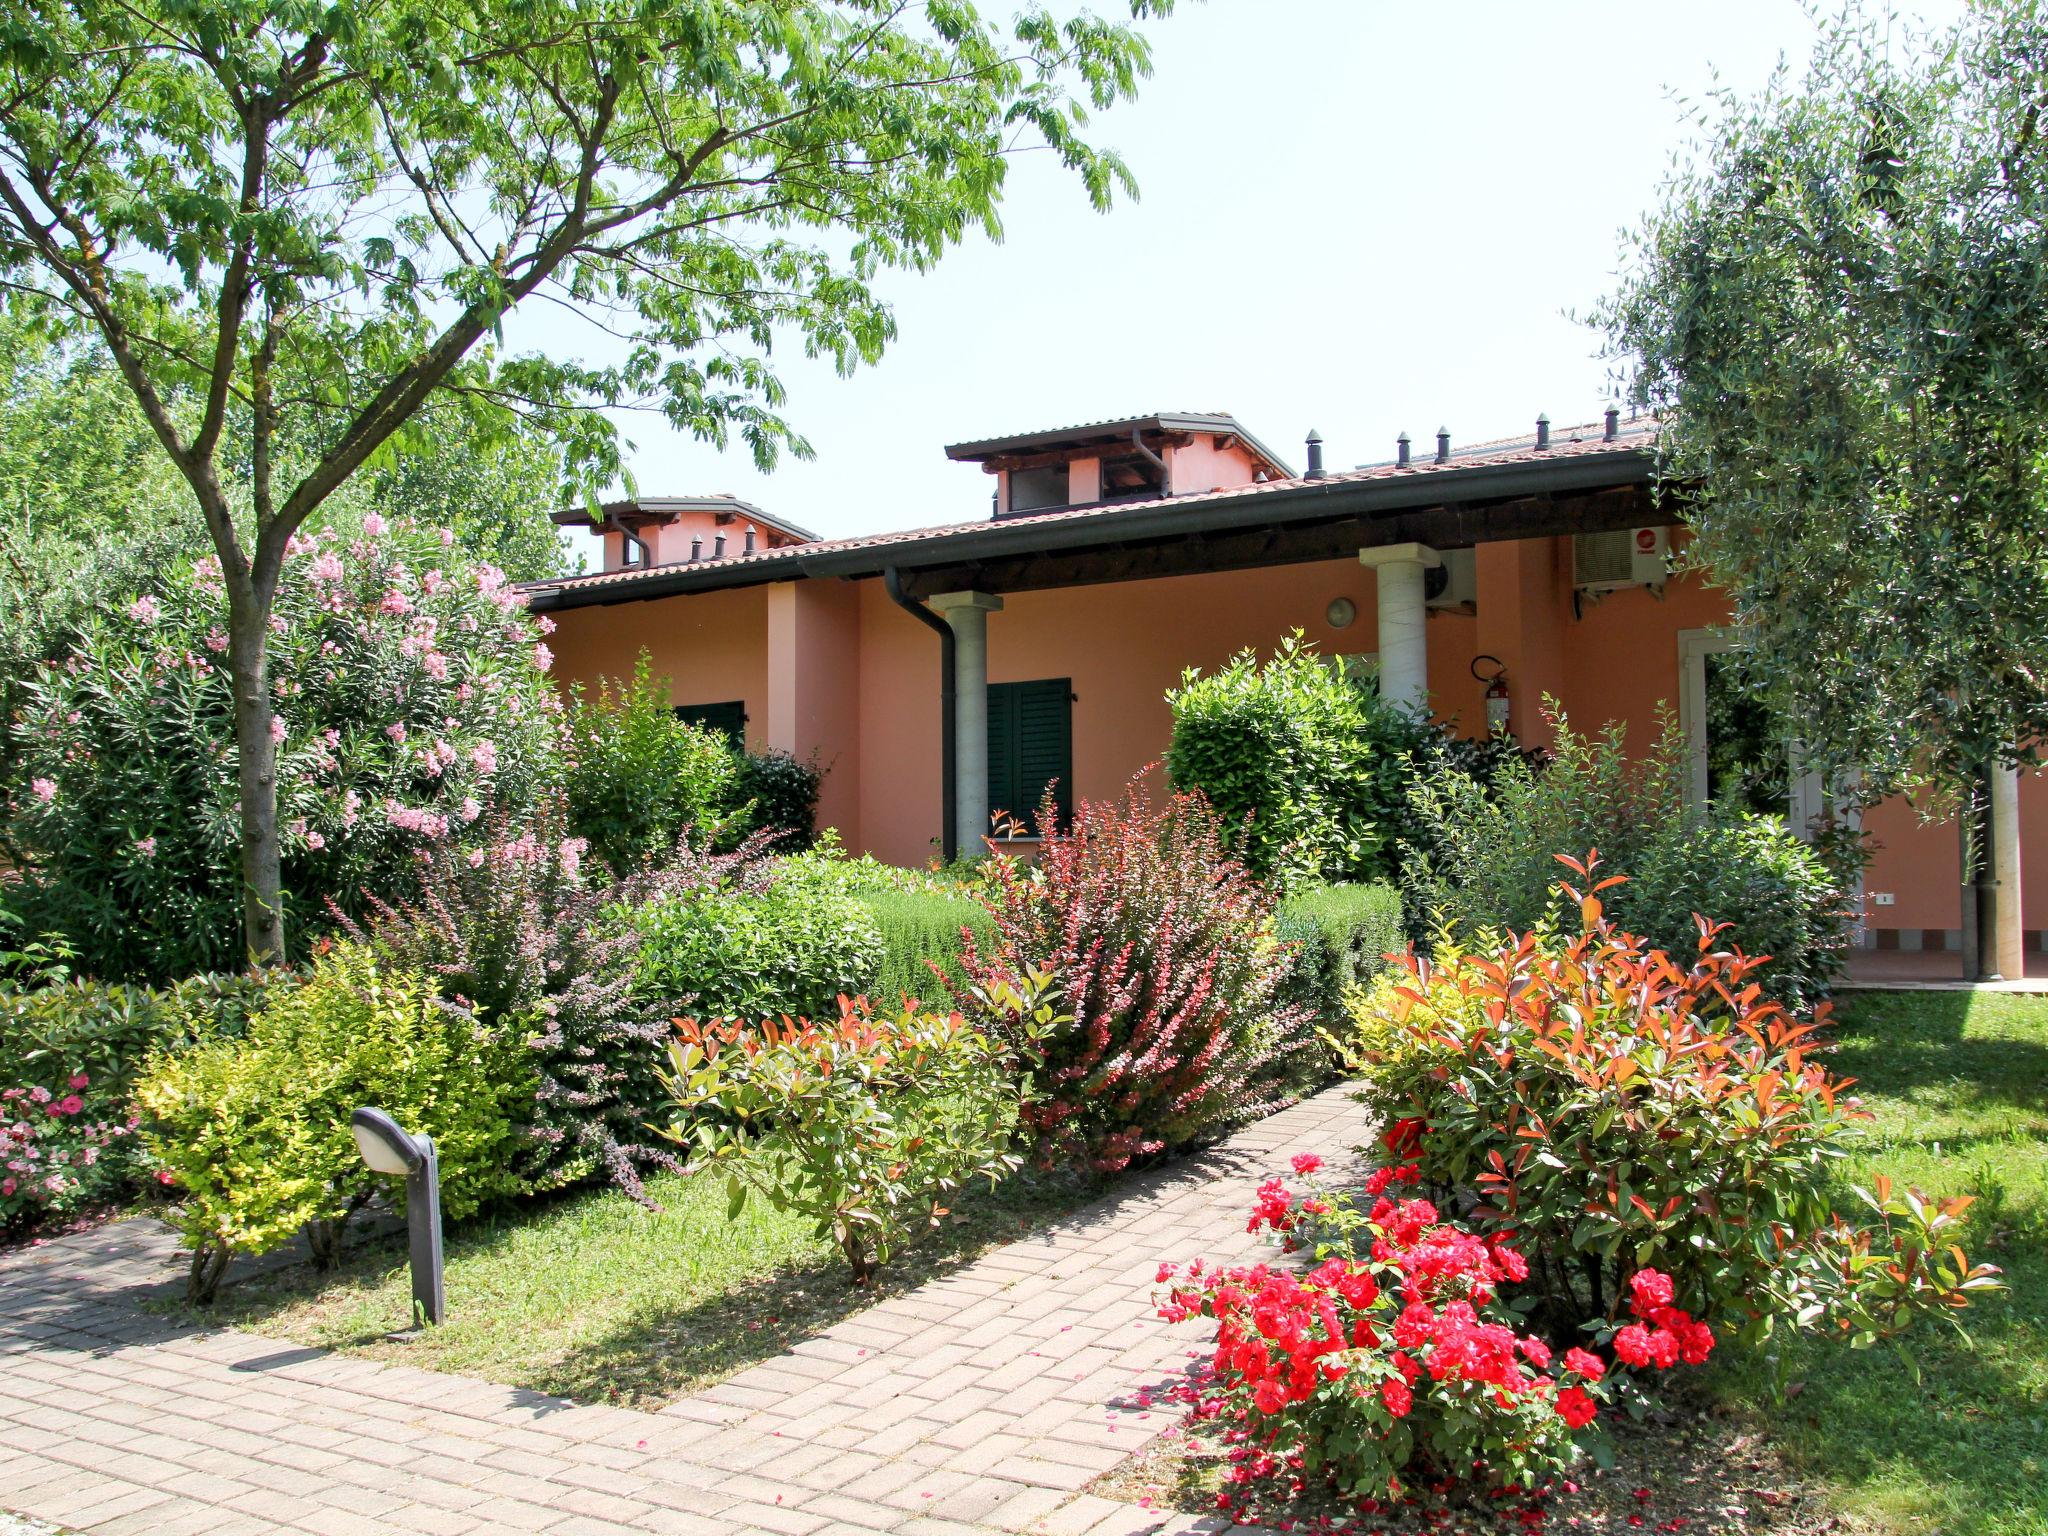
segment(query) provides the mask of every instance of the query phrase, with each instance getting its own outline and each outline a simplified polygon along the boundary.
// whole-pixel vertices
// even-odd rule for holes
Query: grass
[[[907,995],[934,1009],[951,1006],[948,990],[931,968],[936,963],[955,984],[965,979],[960,963],[963,927],[971,929],[984,947],[994,935],[994,921],[979,902],[960,894],[929,891],[879,890],[863,893],[861,899],[875,919],[884,939],[884,959],[869,994],[884,1008],[896,1008]]]
[[[803,1221],[751,1198],[739,1218],[727,1221],[723,1182],[669,1175],[648,1182],[661,1211],[650,1212],[616,1191],[588,1191],[454,1226],[447,1235],[446,1279],[449,1319],[442,1327],[394,1338],[410,1319],[409,1280],[401,1237],[367,1243],[332,1274],[297,1266],[227,1287],[204,1320],[342,1352],[478,1377],[582,1401],[651,1408],[701,1389],[849,1315],[878,1297],[911,1286],[1077,1206],[1098,1191],[1085,1185],[1019,1177],[960,1201],[965,1219],[939,1228],[891,1261],[876,1289],[851,1290],[839,1255]]]
[[[1714,1373],[1709,1386],[1727,1405],[1744,1407],[1793,1463],[1826,1484],[1840,1510],[1884,1531],[1966,1536],[2039,1536],[2048,1529],[2048,998],[2006,994],[1892,993],[1854,995],[1841,1010],[1832,1069],[1859,1080],[1855,1090],[1875,1117],[1867,1146],[1845,1175],[1862,1183],[1879,1171],[1932,1195],[1975,1194],[1965,1248],[2005,1270],[2010,1290],[1983,1300],[1966,1315],[1969,1344],[1938,1328],[1908,1337],[1920,1374],[1890,1350],[1852,1351],[1805,1341],[1791,1348],[1781,1366],[1796,1394],[1776,1403],[1765,1362],[1730,1360]]]

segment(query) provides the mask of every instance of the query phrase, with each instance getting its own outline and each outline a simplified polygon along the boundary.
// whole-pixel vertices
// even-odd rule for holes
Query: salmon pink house
[[[1653,423],[1608,413],[1591,423],[1476,444],[1399,439],[1393,458],[1349,469],[1326,468],[1313,433],[1298,471],[1227,413],[1169,412],[954,444],[945,451],[992,476],[992,510],[970,520],[864,537],[823,539],[730,497],[613,502],[602,510],[603,569],[529,587],[531,607],[554,616],[558,674],[569,681],[628,675],[644,648],[680,711],[743,736],[749,746],[813,758],[823,774],[819,817],[852,847],[901,864],[980,844],[997,812],[1029,816],[1049,784],[1060,803],[1108,797],[1166,749],[1171,721],[1165,695],[1188,667],[1214,668],[1245,646],[1265,652],[1296,628],[1329,657],[1376,661],[1382,689],[1475,736],[1497,723],[1531,747],[1545,744],[1544,697],[1556,697],[1581,729],[1621,720],[1636,747],[1654,737],[1661,707],[1676,712],[1689,746],[1698,797],[1742,796],[1803,826],[1824,810],[1818,785],[1799,777],[1782,744],[1761,739],[1723,677],[1725,602],[1697,577],[1667,572],[1683,509],[1660,501],[1653,483]],[[1864,880],[1864,943],[1904,966],[1938,967],[1963,928],[1957,832],[1891,802],[1865,813],[1876,851]],[[2031,778],[1993,807],[2002,890],[2022,887],[2024,941],[2039,950],[2048,907],[2048,797]],[[2010,975],[2023,930],[2008,919]]]

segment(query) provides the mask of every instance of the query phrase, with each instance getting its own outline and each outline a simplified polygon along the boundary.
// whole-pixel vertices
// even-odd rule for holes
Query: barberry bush
[[[1604,1462],[1610,1454],[1597,1420],[1628,1374],[1703,1363],[1714,1346],[1713,1329],[1672,1305],[1671,1278],[1647,1267],[1630,1276],[1630,1322],[1585,1330],[1582,1342],[1559,1342],[1529,1328],[1515,1291],[1530,1274],[1524,1255],[1503,1235],[1482,1236],[1442,1216],[1429,1199],[1380,1197],[1362,1213],[1347,1195],[1315,1187],[1301,1197],[1276,1178],[1260,1188],[1249,1230],[1269,1229],[1290,1249],[1313,1246],[1313,1267],[1162,1265],[1160,1314],[1172,1323],[1205,1316],[1218,1326],[1199,1411],[1223,1416],[1261,1460],[1285,1460],[1354,1499],[1371,1499],[1419,1482],[1531,1488],[1566,1470],[1589,1451]],[[1297,1173],[1313,1176],[1322,1160],[1306,1153],[1295,1158]]]
[[[522,821],[500,812],[463,846],[441,839],[424,852],[418,898],[395,903],[373,896],[361,921],[339,912],[339,925],[394,971],[431,978],[444,995],[475,1010],[486,1025],[520,1027],[537,1072],[533,1101],[520,1111],[517,1171],[528,1190],[543,1191],[601,1177],[644,1201],[643,1172],[677,1167],[675,1156],[649,1128],[662,1099],[656,1073],[670,1028],[669,1015],[638,994],[641,940],[621,912],[695,891],[726,889],[761,864],[758,839],[729,854],[714,855],[682,840],[658,863],[637,862],[630,873],[618,877],[596,860],[558,797],[547,797]]]
[[[1080,804],[1068,829],[1049,832],[1033,865],[991,860],[984,895],[996,925],[993,939],[968,935],[963,953],[964,1001],[996,984],[1019,986],[1034,969],[1054,974],[1073,1024],[1039,1042],[1015,1042],[1042,1065],[1038,1094],[1023,1111],[1040,1162],[1071,1158],[1112,1173],[1138,1159],[1187,1147],[1275,1107],[1273,1064],[1285,1049],[1309,1038],[1308,1009],[1281,999],[1292,957],[1274,935],[1274,896],[1234,858],[1226,828],[1200,793],[1174,793],[1152,800],[1142,774],[1118,801]],[[1045,813],[1038,825],[1056,828],[1057,817]]]
[[[1802,1020],[1763,993],[1757,958],[1728,943],[1726,926],[1699,918],[1695,953],[1675,957],[1612,922],[1600,897],[1622,877],[1599,877],[1597,857],[1561,860],[1578,880],[1560,887],[1581,928],[1572,938],[1537,932],[1446,945],[1434,959],[1409,956],[1357,1003],[1348,1052],[1367,1084],[1361,1097],[1387,1120],[1397,1141],[1371,1187],[1403,1179],[1467,1204],[1475,1232],[1513,1240],[1528,1257],[1539,1318],[1555,1330],[1589,1317],[1616,1321],[1630,1303],[1629,1276],[1650,1266],[1671,1278],[1674,1304],[1752,1342],[1783,1326],[1826,1329],[1863,1346],[1898,1334],[1918,1317],[1954,1315],[1975,1293],[1997,1286],[1996,1270],[1971,1263],[1953,1242],[1967,1198],[1933,1202],[1883,1184],[1850,1193],[1833,1177],[1865,1117],[1824,1062],[1826,1005]]]
[[[494,811],[526,807],[556,772],[559,703],[548,681],[547,619],[531,619],[500,571],[471,562],[449,535],[371,515],[350,532],[324,528],[292,540],[271,622],[269,675],[278,714],[278,810],[292,923],[326,924],[329,901],[354,910],[367,889],[397,900],[418,889],[419,855]],[[15,689],[0,837],[23,874],[9,898],[25,935],[62,934],[88,975],[158,981],[242,963],[240,834],[224,584],[213,556],[137,572],[133,591],[70,616],[50,639],[47,659]]]
[[[814,1220],[818,1234],[838,1246],[854,1284],[863,1287],[917,1228],[942,1222],[956,1191],[972,1181],[998,1182],[1020,1164],[1011,1149],[1022,1089],[1003,1046],[954,1013],[921,1010],[912,1002],[895,1012],[876,1013],[864,999],[840,999],[837,1018],[757,1023],[679,1021],[663,1078],[674,1111],[669,1136],[687,1149],[691,1172],[725,1171],[733,1215],[754,1195]]]

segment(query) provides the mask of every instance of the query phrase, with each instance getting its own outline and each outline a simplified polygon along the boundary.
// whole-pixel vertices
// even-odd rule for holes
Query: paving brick
[[[1141,1511],[1082,1490],[1174,1419],[1148,1397],[1202,1349],[1197,1332],[1170,1333],[1150,1314],[1150,1272],[1160,1254],[1194,1246],[1225,1262],[1262,1253],[1240,1224],[1248,1192],[1297,1146],[1314,1145],[1335,1163],[1366,1132],[1360,1109],[1337,1090],[1241,1132],[1221,1147],[1134,1178],[1116,1194],[912,1291],[886,1300],[701,1394],[652,1415],[181,1324],[136,1310],[134,1292],[176,1281],[183,1258],[169,1233],[143,1220],[0,1259],[11,1306],[0,1322],[0,1477],[11,1504],[51,1519],[89,1519],[104,1536],[460,1536],[530,1531],[556,1536],[957,1536],[998,1531],[1064,1536],[1215,1536],[1220,1518]]]

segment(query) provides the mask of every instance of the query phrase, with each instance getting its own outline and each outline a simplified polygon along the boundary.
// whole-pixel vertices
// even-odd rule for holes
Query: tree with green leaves
[[[1642,400],[1662,413],[1662,473],[1686,489],[1691,560],[1730,594],[1748,675],[1817,770],[1858,770],[1866,795],[1926,781],[1957,787],[2030,749],[2048,727],[2048,136],[2048,20],[2034,0],[1984,0],[1954,29],[1914,38],[1856,14],[1828,31],[1803,80],[1784,71],[1755,99],[1719,95],[1701,116],[1702,139],[1635,237],[1626,276],[1600,317]]]
[[[1042,145],[1078,175],[1098,208],[1133,184],[1121,159],[1087,141],[1089,114],[1133,94],[1151,59],[1137,23],[1167,13],[1173,0],[1128,0],[1128,24],[1029,5],[1005,28],[959,0],[27,0],[0,19],[0,277],[15,298],[96,334],[203,516],[228,586],[235,690],[246,939],[253,957],[284,954],[267,628],[280,573],[295,533],[358,473],[406,447],[426,411],[457,412],[485,439],[523,417],[560,445],[565,477],[590,498],[620,467],[608,406],[653,405],[676,427],[720,446],[736,434],[763,467],[806,446],[785,421],[770,347],[785,337],[847,370],[881,355],[894,321],[872,285],[885,267],[926,268],[975,227],[996,234],[1007,163],[1019,150]],[[603,328],[614,356],[597,364],[513,352],[502,339],[508,314],[552,301]]]

